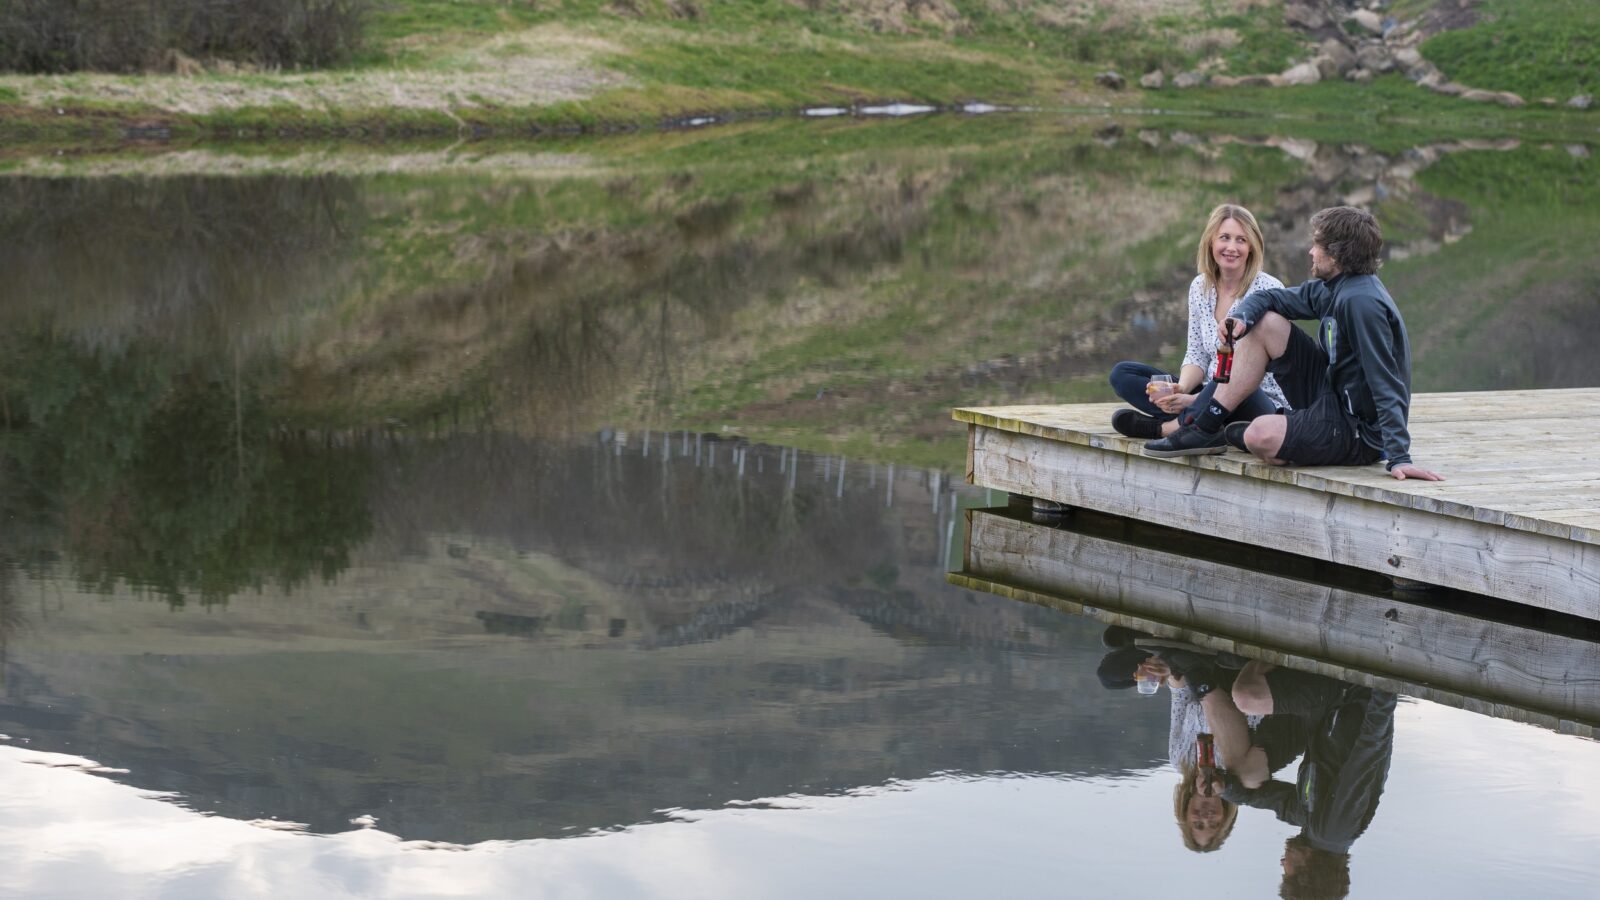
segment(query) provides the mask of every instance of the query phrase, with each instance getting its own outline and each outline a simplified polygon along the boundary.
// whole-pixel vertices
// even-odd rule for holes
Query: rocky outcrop
[[[1527,102],[1514,92],[1479,89],[1452,82],[1420,53],[1419,46],[1424,39],[1441,31],[1466,27],[1476,23],[1475,6],[1479,0],[1438,0],[1415,18],[1402,21],[1385,15],[1387,4],[1381,0],[1291,0],[1284,7],[1285,22],[1321,40],[1312,61],[1295,66],[1278,77],[1283,84],[1304,84],[1339,77],[1362,84],[1387,73],[1399,72],[1418,85],[1434,92],[1475,102],[1494,103],[1509,107],[1521,107]],[[1317,76],[1312,79],[1304,67],[1313,66]]]
[[[1146,74],[1140,78],[1140,83],[1141,87],[1151,90],[1161,90],[1165,85],[1165,76],[1162,70],[1156,69]]]
[[[1286,85],[1306,85],[1315,84],[1321,81],[1323,76],[1318,65],[1311,62],[1305,62],[1290,68],[1281,74],[1282,83]]]
[[[1120,74],[1114,71],[1105,71],[1096,75],[1094,79],[1096,84],[1114,91],[1122,91],[1126,86],[1126,79]]]

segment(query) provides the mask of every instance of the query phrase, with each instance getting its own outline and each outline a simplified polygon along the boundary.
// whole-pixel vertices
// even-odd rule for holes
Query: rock
[[[1424,85],[1436,93],[1451,96],[1459,96],[1465,89],[1462,85],[1452,82],[1439,82],[1439,83]]]
[[[1123,90],[1126,86],[1126,82],[1125,78],[1115,71],[1104,71],[1096,75],[1094,80],[1097,85],[1116,91]]]
[[[1317,67],[1322,79],[1326,80],[1336,78],[1343,74],[1339,69],[1337,62],[1325,54],[1319,54],[1311,62]]]
[[[1285,20],[1289,25],[1307,30],[1314,30],[1322,28],[1330,24],[1329,18],[1321,8],[1304,3],[1296,2],[1290,2],[1286,5],[1284,13]]]
[[[1162,141],[1162,136],[1160,132],[1152,129],[1144,129],[1138,132],[1138,137],[1141,142],[1151,147],[1159,147]]]
[[[1347,20],[1353,22],[1362,29],[1374,35],[1381,35],[1383,31],[1383,21],[1379,14],[1371,10],[1361,9],[1351,13]]]
[[[1548,97],[1541,97],[1536,101],[1540,106],[1550,108],[1558,106],[1559,102],[1555,98],[1546,96]]]
[[[1306,85],[1315,84],[1321,81],[1322,75],[1317,65],[1310,62],[1295,65],[1281,74],[1285,85]]]
[[[1380,42],[1369,42],[1362,45],[1356,52],[1356,60],[1359,67],[1370,70],[1376,73],[1386,73],[1395,69],[1396,63],[1389,49]]]
[[[1152,90],[1161,90],[1165,85],[1165,76],[1163,70],[1157,69],[1146,74],[1140,78],[1140,83],[1141,87]]]
[[[1503,106],[1512,107],[1522,107],[1526,102],[1518,95],[1512,92],[1496,92],[1478,89],[1465,89],[1459,95],[1462,99],[1477,102],[1496,103]]]
[[[1184,89],[1196,87],[1203,85],[1206,81],[1206,76],[1200,73],[1191,71],[1178,74],[1173,80],[1173,86],[1177,88]]]
[[[1343,205],[1355,207],[1368,207],[1377,197],[1377,191],[1374,186],[1368,185],[1356,189],[1345,195],[1342,199]]]
[[[1400,47],[1392,51],[1391,56],[1397,65],[1408,72],[1425,64],[1425,61],[1420,52],[1414,47]]]
[[[1581,110],[1587,110],[1593,105],[1593,99],[1592,95],[1586,94],[1581,94],[1573,97],[1568,100],[1566,105],[1571,108]]]
[[[1346,73],[1345,78],[1350,81],[1358,83],[1366,83],[1371,81],[1375,78],[1375,74],[1371,69],[1359,68]]]
[[[1342,42],[1334,39],[1329,39],[1322,42],[1319,46],[1319,58],[1325,58],[1331,61],[1334,71],[1330,73],[1324,70],[1324,77],[1329,78],[1341,76],[1356,66],[1356,58],[1354,52]]]
[[[1273,145],[1277,147],[1289,156],[1301,161],[1308,161],[1314,158],[1319,148],[1317,142],[1308,139],[1294,138],[1281,138],[1273,141]]]
[[[1566,150],[1572,158],[1586,159],[1590,156],[1590,152],[1586,145],[1579,144],[1566,145]]]
[[[1426,87],[1430,87],[1445,80],[1443,74],[1431,63],[1425,61],[1420,65],[1406,70],[1406,78]]]
[[[1257,75],[1235,76],[1213,75],[1208,84],[1214,87],[1234,87],[1238,86],[1251,87],[1271,87],[1282,86],[1284,82],[1281,76],[1271,75]]]

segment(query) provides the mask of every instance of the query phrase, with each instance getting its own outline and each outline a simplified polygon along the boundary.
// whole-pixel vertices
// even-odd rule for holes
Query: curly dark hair
[[[1382,231],[1375,218],[1368,212],[1353,207],[1342,206],[1323,209],[1312,216],[1310,223],[1313,242],[1321,245],[1334,260],[1344,274],[1366,275],[1375,273],[1381,265],[1380,255],[1383,245]]]

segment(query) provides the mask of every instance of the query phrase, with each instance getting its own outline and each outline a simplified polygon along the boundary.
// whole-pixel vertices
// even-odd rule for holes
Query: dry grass
[[[603,38],[559,26],[543,26],[466,45],[445,39],[415,41],[413,48],[428,60],[424,67],[408,70],[295,73],[208,73],[200,76],[156,75],[125,76],[90,74],[0,77],[0,91],[13,91],[25,105],[40,106],[87,102],[141,105],[181,114],[204,114],[235,109],[283,107],[308,110],[388,108],[437,111],[485,106],[530,107],[587,99],[606,89],[626,85],[625,78],[596,64],[595,59],[622,49]]]
[[[307,150],[290,154],[245,154],[200,150],[184,150],[154,154],[119,153],[98,158],[67,156],[32,156],[17,160],[7,169],[8,174],[76,178],[144,176],[168,177],[183,176],[335,175],[360,176],[406,173],[417,174],[462,173],[515,176],[520,179],[589,177],[609,174],[615,170],[586,154],[514,151],[485,153],[474,149],[442,148],[438,150],[388,154],[354,147],[324,150]]]

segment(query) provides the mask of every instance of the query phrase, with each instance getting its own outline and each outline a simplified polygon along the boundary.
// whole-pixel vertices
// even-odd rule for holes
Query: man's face
[[[1310,250],[1311,264],[1311,278],[1326,280],[1339,274],[1340,270],[1338,265],[1319,241],[1314,239]]]

